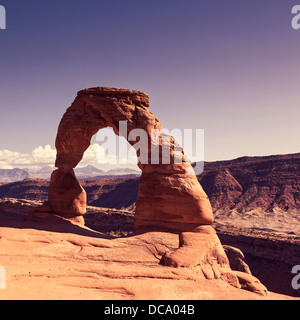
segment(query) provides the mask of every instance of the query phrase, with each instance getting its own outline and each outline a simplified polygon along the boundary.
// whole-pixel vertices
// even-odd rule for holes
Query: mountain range
[[[11,182],[18,181],[29,178],[29,173],[25,170],[24,170],[16,168],[14,169],[0,169],[0,183],[7,183]]]
[[[51,173],[53,172],[54,168],[50,166],[46,166],[38,170],[13,168],[15,169],[0,169],[0,183],[7,183],[19,181],[29,178],[32,179],[50,179]],[[77,177],[79,179],[95,178],[98,177],[98,178],[110,176],[139,175],[140,171],[128,168],[117,168],[106,171],[96,168],[91,165],[81,168],[77,168],[74,170]]]

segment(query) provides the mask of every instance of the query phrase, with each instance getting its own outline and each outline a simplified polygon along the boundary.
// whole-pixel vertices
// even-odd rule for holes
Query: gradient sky
[[[300,152],[300,89],[300,30],[292,30],[292,7],[300,1],[278,0],[194,0],[162,0],[158,1],[130,0],[88,0],[82,1],[72,0],[25,0],[0,0],[0,4],[7,8],[7,30],[0,30],[0,149],[29,153],[39,146],[49,145],[53,148],[58,125],[63,114],[74,99],[78,90],[95,86],[112,86],[144,91],[150,95],[150,109],[158,118],[164,127],[169,129],[178,128],[205,129],[205,161],[237,158],[241,156],[280,154]]]

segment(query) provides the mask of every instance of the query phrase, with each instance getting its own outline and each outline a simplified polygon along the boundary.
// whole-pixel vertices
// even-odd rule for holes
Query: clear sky
[[[64,112],[74,99],[77,91],[84,88],[96,86],[112,86],[144,91],[150,95],[150,109],[158,118],[164,127],[170,129],[205,129],[205,161],[228,159],[249,155],[264,155],[300,152],[300,89],[300,30],[293,30],[291,26],[292,15],[291,10],[300,0],[156,0],[150,1],[138,0],[50,0],[0,0],[7,12],[7,30],[0,30],[0,167],[4,167],[6,159],[12,156],[12,151],[28,155],[34,150],[45,150],[46,144],[53,148],[58,124]]]

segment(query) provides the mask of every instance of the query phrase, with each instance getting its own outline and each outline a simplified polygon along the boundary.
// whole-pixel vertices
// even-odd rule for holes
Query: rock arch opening
[[[120,135],[116,135],[111,127],[107,127],[99,130],[96,135],[93,136],[92,141],[92,145],[96,147],[97,151],[92,155],[94,156],[93,161],[96,161],[100,169],[107,170],[120,168],[120,169],[134,169],[137,173],[141,172],[138,166],[138,160],[137,153],[135,149],[128,141],[124,136]]]

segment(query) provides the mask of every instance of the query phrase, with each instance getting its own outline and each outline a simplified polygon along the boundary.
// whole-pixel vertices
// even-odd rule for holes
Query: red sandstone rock
[[[230,246],[226,245],[223,245],[224,250],[229,260],[231,269],[237,271],[245,272],[246,273],[251,274],[251,272],[249,266],[245,263],[244,259],[244,255],[242,251],[237,248]]]
[[[52,173],[49,191],[49,199],[47,203],[50,207],[53,212],[58,214],[79,216],[85,214],[86,210],[86,193],[77,180],[74,173],[73,169],[64,170],[59,168]]]
[[[250,274],[243,272],[238,271],[234,271],[234,273],[237,277],[241,286],[241,288],[258,294],[263,295],[267,295],[267,288],[256,278]]]
[[[229,267],[229,262],[218,237],[214,229],[210,226],[201,226],[190,232],[182,232],[179,237],[179,248],[173,252],[166,253],[162,258],[162,264],[177,267],[193,267],[198,265],[202,266]]]
[[[183,154],[174,138],[164,136],[160,139],[153,139],[150,134],[152,129],[162,130],[157,118],[149,110],[149,97],[144,93],[125,89],[107,88],[91,88],[79,92],[74,102],[64,115],[59,126],[56,141],[57,154],[56,165],[59,169],[59,176],[57,172],[52,178],[49,193],[49,203],[54,213],[73,213],[79,215],[84,213],[84,195],[79,184],[75,181],[70,173],[72,169],[76,167],[82,158],[85,151],[89,146],[92,136],[100,129],[108,126],[113,128],[114,132],[119,135],[125,135],[131,145],[135,146],[136,140],[132,133],[132,129],[143,129],[147,134],[147,140],[142,142],[149,147],[144,154],[140,156],[138,165],[142,171],[135,215],[136,221],[143,220],[182,223],[205,224],[211,224],[213,220],[212,210],[209,200],[200,185],[194,173],[190,164]],[[151,148],[161,148],[170,141],[170,164],[164,164],[162,151],[159,155],[159,164],[151,164]],[[127,121],[127,132],[119,132],[119,121]],[[183,163],[174,163],[174,156],[181,158]],[[66,185],[69,190],[71,185],[73,191],[66,191]]]

